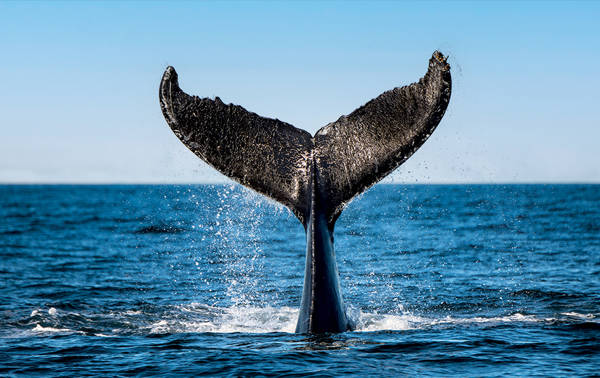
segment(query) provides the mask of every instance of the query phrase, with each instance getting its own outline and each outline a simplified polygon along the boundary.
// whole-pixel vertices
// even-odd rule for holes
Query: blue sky
[[[221,182],[227,179],[200,161],[180,143],[167,126],[159,109],[157,94],[160,79],[166,65],[173,65],[178,71],[182,88],[192,95],[220,97],[264,116],[275,117],[312,132],[388,89],[417,81],[425,72],[430,54],[437,49],[450,56],[453,78],[453,93],[449,109],[434,135],[390,179],[395,182],[600,182],[600,77],[598,70],[600,59],[600,3],[586,2],[477,2],[279,2],[191,2],[0,2],[0,69],[4,81],[0,99],[0,182]]]

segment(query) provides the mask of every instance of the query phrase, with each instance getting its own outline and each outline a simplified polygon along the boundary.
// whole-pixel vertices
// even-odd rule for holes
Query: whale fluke
[[[427,73],[419,82],[387,91],[359,108],[320,129],[313,137],[308,133],[282,121],[259,116],[237,105],[223,103],[217,96],[214,100],[187,95],[180,88],[174,67],[168,67],[163,76],[159,91],[161,109],[169,125],[177,137],[194,153],[222,173],[238,182],[287,206],[303,224],[307,237],[305,280],[297,332],[338,332],[350,329],[351,325],[344,310],[333,246],[333,233],[335,222],[345,207],[353,198],[386,176],[408,159],[429,137],[443,117],[451,96],[451,81],[450,68],[442,54],[436,51],[430,59]]]

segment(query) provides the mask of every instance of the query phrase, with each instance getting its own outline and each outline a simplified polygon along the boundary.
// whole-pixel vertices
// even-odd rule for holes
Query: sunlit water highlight
[[[336,225],[336,248],[345,302],[358,330],[337,335],[312,336],[295,334],[304,268],[304,233],[299,223],[285,209],[237,186],[0,186],[0,254],[0,374],[46,375],[75,374],[217,374],[240,375],[266,374],[367,375],[551,375],[596,374],[600,364],[600,185],[377,186],[350,205]]]

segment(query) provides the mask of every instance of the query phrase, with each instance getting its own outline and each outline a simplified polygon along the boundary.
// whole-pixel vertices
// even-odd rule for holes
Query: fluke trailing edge
[[[308,132],[276,119],[264,118],[237,105],[225,104],[216,96],[215,100],[186,95],[179,87],[177,75],[173,67],[168,67],[162,78],[159,93],[162,112],[173,132],[195,154],[222,173],[242,184],[287,206],[305,227],[307,241],[305,278],[300,311],[296,332],[308,333],[341,332],[351,329],[352,325],[346,314],[341,293],[333,241],[334,224],[344,208],[353,198],[386,176],[408,159],[428,138],[441,120],[449,102],[451,91],[450,68],[442,54],[436,51],[430,59],[427,74],[417,83],[387,91],[349,114],[323,127],[313,137]]]

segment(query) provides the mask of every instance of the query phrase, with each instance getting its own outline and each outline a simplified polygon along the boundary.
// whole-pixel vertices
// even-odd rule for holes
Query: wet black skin
[[[306,240],[306,257],[305,274],[302,298],[296,332],[301,333],[343,332],[354,328],[347,315],[344,307],[334,249],[334,225],[329,225],[323,203],[328,201],[318,189],[318,179],[313,165],[311,179],[309,184],[312,189],[309,193],[309,213],[305,224]]]
[[[303,225],[306,232],[306,260],[304,286],[296,331],[302,333],[326,333],[343,332],[354,328],[352,322],[347,316],[342,297],[334,249],[334,224],[346,205],[355,197],[386,176],[408,159],[428,138],[442,119],[450,99],[451,87],[450,67],[442,54],[436,51],[430,59],[427,73],[419,82],[387,91],[349,114],[323,127],[314,135],[279,120],[259,116],[237,105],[223,103],[218,97],[214,99],[189,96],[180,89],[177,74],[173,67],[168,67],[163,76],[159,91],[161,110],[172,131],[193,153],[222,173],[243,185],[275,200],[288,207]]]

